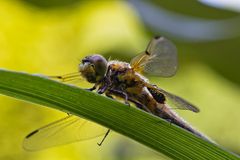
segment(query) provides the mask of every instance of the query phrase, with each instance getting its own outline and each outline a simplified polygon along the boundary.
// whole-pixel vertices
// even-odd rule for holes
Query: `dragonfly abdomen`
[[[160,117],[168,121],[169,122],[174,124],[194,134],[199,137],[208,141],[214,143],[212,140],[200,132],[195,129],[182,118],[175,112],[169,107],[165,104],[158,104],[158,106],[155,111],[155,114]]]

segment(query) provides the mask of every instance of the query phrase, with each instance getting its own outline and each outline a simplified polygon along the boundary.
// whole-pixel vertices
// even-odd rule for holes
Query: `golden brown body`
[[[155,112],[155,109],[157,105],[157,103],[151,96],[147,89],[148,82],[147,79],[133,70],[128,63],[116,61],[110,61],[109,64],[108,69],[108,73],[106,74],[106,78],[110,81],[109,85],[106,91],[107,94],[112,94],[118,97],[123,97],[116,93],[111,91],[117,91],[121,92],[126,95],[127,95],[128,100],[135,100],[145,106],[153,113]],[[108,84],[103,83],[101,87],[100,88]]]
[[[177,68],[177,49],[173,43],[164,37],[154,37],[147,46],[146,50],[132,59],[130,63],[115,61],[108,61],[100,55],[93,55],[85,57],[80,65],[79,70],[82,76],[89,82],[95,84],[94,87],[88,90],[97,89],[97,92],[101,94],[105,93],[109,97],[113,98],[113,96],[123,98],[127,105],[129,101],[134,103],[137,107],[162,118],[183,128],[201,137],[204,137],[200,133],[193,129],[166,104],[169,102],[173,102],[174,108],[189,110],[195,112],[199,112],[199,109],[190,103],[180,97],[170,93],[149,83],[147,79],[142,75],[148,75],[164,77],[169,77],[175,75]]]
[[[108,70],[104,79],[100,84],[98,92],[100,93],[104,93],[108,96],[112,95],[121,98],[125,99],[125,102],[130,101],[136,104],[137,107],[151,113],[168,121],[197,135],[205,139],[205,136],[200,133],[194,129],[181,118],[165,103],[165,97],[163,93],[159,104],[159,99],[155,99],[149,90],[153,90],[158,93],[158,88],[155,86],[149,83],[147,79],[135,71],[128,63],[116,61],[110,61],[108,66]]]

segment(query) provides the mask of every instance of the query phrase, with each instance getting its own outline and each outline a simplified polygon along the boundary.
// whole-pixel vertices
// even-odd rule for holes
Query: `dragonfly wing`
[[[51,76],[47,76],[48,78],[61,81],[62,82],[72,82],[77,81],[75,82],[84,80],[80,73],[78,72],[73,72],[75,73],[71,73],[63,75]]]
[[[176,72],[177,68],[177,50],[175,46],[172,42],[167,39],[163,37],[154,37],[150,42],[145,52],[144,52],[132,59],[131,63],[130,63],[133,68],[138,72],[142,72],[147,74],[149,75],[167,77],[173,76]]]
[[[149,55],[144,52],[136,56],[131,60],[130,64],[133,69],[134,67],[134,70],[138,72],[142,72],[144,69],[145,64],[147,63],[150,57]]]
[[[23,147],[24,149],[33,151],[35,150],[39,150],[59,145],[71,143],[77,141],[85,140],[97,137],[103,135],[107,132],[107,129],[97,124],[80,118],[75,116],[70,115],[57,121],[56,121],[36,130],[26,136],[23,142]]]
[[[166,102],[169,103],[170,106],[174,106],[173,108],[185,110],[190,110],[194,112],[199,112],[200,110],[195,106],[189,102],[178,96],[168,92],[162,89],[152,85],[148,85],[148,89],[149,91],[155,99],[159,102],[160,100],[164,101],[166,98]],[[162,101],[161,103],[163,103]]]
[[[150,54],[149,62],[145,65],[144,70],[144,72],[149,73],[147,74],[153,75],[167,77],[172,76],[176,73],[177,67],[177,50],[175,46],[172,42],[167,39],[163,37],[156,37],[150,42],[146,50],[147,53]]]
[[[160,91],[166,96],[167,100],[168,102],[169,100],[170,105],[174,105],[177,109],[190,110],[194,112],[199,112],[200,110],[195,106],[189,102],[178,96],[168,92],[164,90],[159,88]]]

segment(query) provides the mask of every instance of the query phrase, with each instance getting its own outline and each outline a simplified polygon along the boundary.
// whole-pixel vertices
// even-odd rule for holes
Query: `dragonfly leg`
[[[91,91],[95,90],[97,88],[97,84],[96,84],[92,87],[85,90]]]
[[[108,130],[104,136],[100,143],[97,143],[100,147],[108,135],[110,131],[110,129],[108,129]]]
[[[134,103],[136,107],[150,113],[152,113],[146,106],[136,100],[129,98],[127,94],[124,92],[118,90],[111,89],[106,93],[106,97],[107,96],[111,98],[113,97],[109,94],[113,93],[111,94],[116,94],[121,97],[125,99],[125,104],[127,101],[127,105],[131,106],[130,105],[129,103],[128,100],[133,103]]]
[[[109,92],[115,94],[119,95],[120,97],[124,98],[125,102],[126,105],[130,106],[130,103],[128,101],[129,97],[128,97],[127,93],[123,92],[124,91],[114,89],[110,89]]]
[[[110,98],[113,99],[115,98],[108,92],[106,92],[105,95]]]
[[[132,99],[128,99],[135,104],[137,108],[141,109],[147,112],[152,113],[146,106],[135,100]]]
[[[98,94],[102,94],[107,91],[110,86],[111,86],[111,82],[108,74],[109,73],[109,69],[108,68],[107,74],[105,78],[100,81],[102,82],[99,82],[100,86],[97,91]]]
[[[135,104],[136,107],[150,113],[152,113],[146,106],[142,104],[135,100],[129,98],[128,100]],[[111,97],[111,92],[106,92],[106,96],[112,99],[114,99],[112,95]],[[120,95],[120,92],[118,92],[117,91],[118,95]],[[112,91],[113,94],[114,90],[113,90],[109,90]],[[131,105],[129,103],[128,101],[128,105]],[[116,91],[115,93],[116,95]],[[124,96],[123,94],[122,96]]]
[[[105,84],[104,85],[100,87],[97,91],[98,94],[102,94],[107,91],[107,90],[109,86],[110,85]]]
[[[150,113],[152,113],[146,106],[137,101],[130,98],[128,98],[129,101],[135,104],[136,107]],[[119,91],[113,90],[109,90],[111,91],[106,92],[106,96],[112,99],[114,99],[112,95],[111,97],[111,93],[113,93],[117,94],[122,97],[125,98],[124,95],[119,95],[123,92],[120,93]],[[129,105],[129,102],[128,103]]]

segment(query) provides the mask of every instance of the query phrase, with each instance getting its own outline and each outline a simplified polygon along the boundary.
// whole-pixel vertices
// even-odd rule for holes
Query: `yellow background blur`
[[[38,74],[51,75],[60,75],[77,71],[77,67],[82,57],[94,53],[99,53],[108,58],[130,61],[131,57],[144,50],[148,42],[156,33],[145,27],[137,11],[125,1],[91,1],[75,2],[71,5],[52,7],[40,6],[36,5],[34,0],[1,0],[0,5],[0,68]],[[210,137],[225,148],[240,153],[240,115],[240,107],[239,102],[240,94],[238,77],[232,74],[239,74],[239,68],[230,66],[233,64],[229,61],[229,66],[225,65],[228,60],[228,53],[233,60],[239,58],[239,55],[229,53],[236,50],[224,51],[224,45],[229,47],[230,43],[239,44],[239,38],[212,42],[190,43],[170,35],[179,50],[180,65],[177,75],[172,78],[150,78],[151,82],[190,101],[198,106],[202,112],[197,114],[187,111],[178,111],[188,122]],[[166,158],[145,147],[122,136],[112,132],[101,148],[96,145],[102,138],[83,142],[66,145],[37,152],[27,152],[22,149],[21,144],[23,139],[29,132],[50,122],[66,116],[66,114],[55,110],[6,97],[0,95],[0,159],[23,160],[42,160],[93,159],[98,160],[105,159],[132,159],[137,160]],[[85,88],[92,86],[82,81],[79,86]],[[204,53],[199,56],[199,50]],[[211,48],[212,45],[219,49]],[[168,33],[162,34],[168,37]]]

